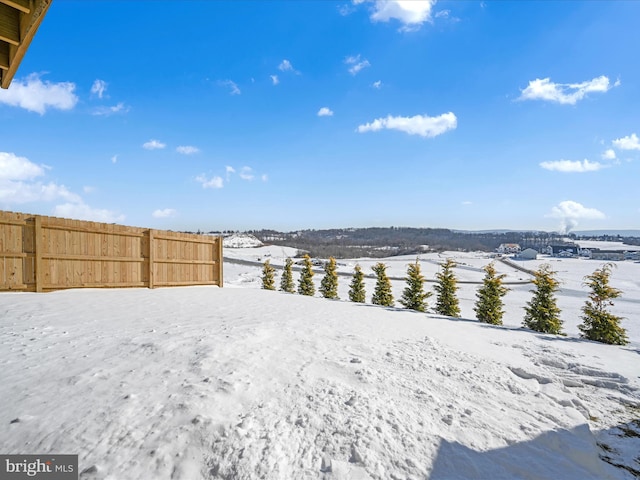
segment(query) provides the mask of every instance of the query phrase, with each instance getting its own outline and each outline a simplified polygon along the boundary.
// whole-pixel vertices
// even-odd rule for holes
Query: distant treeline
[[[292,232],[282,232],[267,229],[242,232],[230,230],[207,232],[211,234],[220,234],[247,233],[253,235],[265,244],[269,244],[293,247],[299,249],[301,253],[308,252],[312,257],[325,258],[352,258],[365,257],[380,258],[399,255],[414,254],[429,251],[475,251],[494,252],[501,244],[514,243],[519,244],[522,249],[532,248],[540,252],[549,245],[572,244],[579,240],[590,240],[620,242],[632,246],[640,246],[640,237],[615,235],[591,235],[561,234],[554,232],[530,231],[470,232],[458,231],[440,228],[393,227],[380,227],[314,230],[303,230]],[[191,233],[204,233],[199,230]]]
[[[415,254],[427,251],[493,251],[503,243],[518,243],[523,248],[533,247],[539,250],[547,245],[566,243],[566,235],[544,232],[520,232],[482,233],[462,232],[437,228],[379,227],[365,228],[336,229],[320,230],[305,230],[293,232],[280,232],[273,230],[253,230],[248,232],[267,244],[290,246],[306,252],[315,257],[326,258],[332,256],[336,258],[353,258],[365,256],[378,258],[396,255]]]

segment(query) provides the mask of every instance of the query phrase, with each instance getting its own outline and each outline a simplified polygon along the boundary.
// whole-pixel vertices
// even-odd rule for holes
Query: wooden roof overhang
[[[0,0],[0,85],[4,90],[8,88],[36,32],[50,5],[53,0]]]

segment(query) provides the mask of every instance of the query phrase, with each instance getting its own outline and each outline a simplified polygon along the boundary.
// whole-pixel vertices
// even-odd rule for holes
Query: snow
[[[0,293],[0,425],[0,451],[7,453],[79,453],[81,479],[487,479],[633,479],[633,475],[600,459],[640,471],[640,425],[629,423],[640,418],[640,334],[630,328],[631,345],[619,348],[578,339],[570,326],[566,337],[539,334],[519,328],[528,285],[504,300],[513,303],[503,328],[472,321],[473,284],[462,285],[463,320],[390,308],[259,290],[260,265],[225,262],[225,288],[201,287],[56,291],[48,294]],[[627,326],[638,323],[638,263],[621,262],[612,279],[626,285],[627,303],[617,302],[628,315]],[[571,290],[584,272],[590,273],[599,262],[564,260],[556,266]],[[463,267],[455,271],[470,280],[489,259],[479,254],[455,254]],[[403,276],[412,257],[384,259],[392,275]],[[566,314],[578,312],[583,296],[560,292]],[[421,255],[426,276],[432,276],[441,257]],[[341,260],[347,272],[358,262],[367,269],[378,259]],[[250,248],[245,251],[245,261],[267,255]],[[274,265],[290,253],[270,250]],[[340,276],[341,297],[345,299],[349,278]],[[497,263],[515,279],[524,274]],[[243,254],[225,249],[225,255],[242,260]]]
[[[244,248],[257,247],[262,246],[262,242],[253,235],[247,234],[235,233],[237,234],[232,234],[223,238],[223,247],[228,248]]]

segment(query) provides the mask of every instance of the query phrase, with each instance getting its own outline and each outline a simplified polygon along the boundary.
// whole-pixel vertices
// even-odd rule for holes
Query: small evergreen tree
[[[377,263],[372,269],[376,275],[377,279],[372,301],[373,305],[390,306],[394,306],[394,300],[391,289],[391,284],[386,272],[386,265],[382,263]]]
[[[338,299],[338,294],[337,290],[338,286],[338,277],[336,269],[336,261],[334,257],[330,257],[324,268],[325,274],[321,282],[320,291],[321,295],[325,298],[332,299]]]
[[[299,280],[298,287],[298,293],[302,295],[311,296],[315,295],[315,286],[313,282],[313,278],[314,273],[312,269],[312,265],[311,260],[308,254],[305,254],[303,258],[304,262],[303,266]]]
[[[490,263],[483,268],[485,275],[482,287],[479,288],[476,294],[476,301],[474,309],[477,319],[482,322],[497,325],[502,325],[502,318],[504,314],[502,297],[505,296],[509,289],[503,286],[502,281],[507,274],[497,275],[494,265]]]
[[[289,293],[294,293],[295,289],[292,270],[293,261],[291,258],[287,258],[285,264],[280,284],[280,290]]]
[[[366,298],[365,293],[364,277],[364,273],[362,272],[361,267],[357,264],[355,267],[355,269],[350,286],[349,294],[349,298],[352,302],[365,303]]]
[[[452,270],[456,263],[451,259],[447,259],[441,266],[441,271],[436,274],[437,282],[434,288],[437,293],[436,307],[435,309],[438,314],[453,317],[460,317],[460,313],[459,302],[456,293],[458,289],[456,277]]]
[[[274,267],[270,264],[270,260],[267,259],[263,264],[262,275],[262,289],[271,290],[275,290],[275,271]]]
[[[400,302],[405,308],[414,310],[424,312],[426,308],[425,300],[433,294],[430,292],[424,292],[424,283],[425,279],[421,273],[421,268],[417,259],[416,262],[408,265],[406,281],[407,285],[403,292]]]
[[[609,263],[603,266],[584,278],[584,285],[591,289],[589,297],[582,309],[583,315],[581,316],[583,323],[578,326],[582,337],[587,339],[609,344],[620,345],[626,345],[628,341],[625,329],[619,325],[623,317],[615,316],[606,309],[613,305],[613,299],[618,298],[623,292],[609,285],[609,281],[611,270],[614,265]]]
[[[561,334],[562,326],[562,321],[559,316],[561,310],[557,307],[556,300],[554,293],[559,289],[559,283],[555,277],[555,273],[548,264],[542,264],[538,270],[534,272],[534,278],[533,282],[536,287],[532,300],[528,302],[525,308],[525,317],[523,322],[523,326],[542,333]]]

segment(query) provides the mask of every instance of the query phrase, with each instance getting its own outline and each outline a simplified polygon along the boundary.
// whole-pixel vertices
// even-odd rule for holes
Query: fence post
[[[153,230],[149,228],[148,233],[148,243],[149,247],[148,260],[149,265],[148,278],[148,288],[153,289],[154,287],[154,239]]]
[[[42,256],[43,250],[41,217],[38,214],[34,219],[34,245],[35,253],[34,251],[35,266],[35,284],[36,292],[43,292],[43,280],[44,282],[43,271]]]

